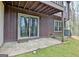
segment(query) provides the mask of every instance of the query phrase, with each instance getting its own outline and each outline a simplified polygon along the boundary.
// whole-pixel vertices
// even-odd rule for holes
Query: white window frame
[[[61,31],[63,30],[59,31],[59,26],[60,28],[59,24],[61,22],[62,24],[62,21],[58,20],[54,20],[54,32],[63,32]],[[55,30],[55,23],[58,22],[58,31]]]
[[[39,17],[30,15],[19,13],[18,14],[18,40],[23,39],[34,38],[40,37],[39,36]],[[20,34],[20,26],[19,28],[20,22],[20,16],[32,17],[38,18],[38,34],[37,32],[38,35],[33,37],[29,36],[30,37],[21,37]]]

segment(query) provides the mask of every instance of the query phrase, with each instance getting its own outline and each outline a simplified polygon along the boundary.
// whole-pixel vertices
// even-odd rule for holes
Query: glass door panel
[[[31,27],[30,32],[30,36],[37,36],[38,30],[38,19],[36,18],[32,18],[31,16]]]
[[[38,19],[36,17],[35,22],[35,36],[38,36]]]
[[[22,16],[20,18],[20,36],[23,37],[28,37],[29,35],[29,25],[28,20],[29,18]]]

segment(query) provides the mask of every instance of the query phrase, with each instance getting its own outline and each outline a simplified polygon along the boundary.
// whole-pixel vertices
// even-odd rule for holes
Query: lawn
[[[72,39],[68,39],[70,40],[66,41],[62,44],[52,46],[42,49],[37,50],[37,52],[35,53],[31,52],[18,55],[15,57],[54,57],[52,56],[56,57],[60,57],[58,56],[63,57],[67,57],[65,56],[69,57],[67,56],[71,57],[75,56],[73,57],[79,56],[79,40]]]

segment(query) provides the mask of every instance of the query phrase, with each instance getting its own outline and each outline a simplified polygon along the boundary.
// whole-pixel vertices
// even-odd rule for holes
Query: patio
[[[18,43],[16,42],[8,42],[3,45],[0,49],[0,54],[8,54],[8,56],[14,56],[18,54],[21,54],[27,52],[33,51],[41,48],[45,48],[49,46],[58,44],[63,43],[61,41],[51,38],[39,38],[41,39],[30,40],[27,42]]]

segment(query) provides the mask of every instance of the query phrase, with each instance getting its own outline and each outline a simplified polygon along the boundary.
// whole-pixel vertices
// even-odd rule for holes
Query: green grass
[[[69,39],[69,40],[62,44],[51,46],[47,48],[37,50],[37,53],[34,54],[33,52],[26,53],[15,56],[18,57],[54,57],[52,56],[56,57],[60,57],[58,56],[63,57],[67,57],[65,56],[70,57],[74,57],[79,56],[79,40],[71,39]]]

